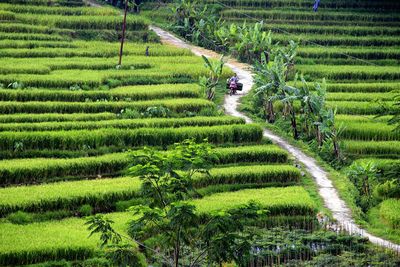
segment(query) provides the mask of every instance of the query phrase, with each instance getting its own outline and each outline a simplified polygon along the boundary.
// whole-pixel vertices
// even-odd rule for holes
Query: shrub
[[[93,211],[93,209],[91,205],[87,204],[84,204],[86,205],[82,205],[79,209],[78,212],[80,216],[85,217],[83,216],[88,216],[92,215]]]
[[[32,216],[29,214],[25,212],[21,211],[17,211],[17,212],[9,214],[7,217],[8,221],[9,221],[14,224],[27,224],[32,222],[33,220]]]
[[[108,259],[104,258],[90,258],[92,259],[88,259],[82,262],[82,267],[110,267],[112,266],[110,261]]]

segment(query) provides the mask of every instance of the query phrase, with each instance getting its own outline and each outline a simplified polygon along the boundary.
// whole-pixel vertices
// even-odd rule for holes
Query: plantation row
[[[271,0],[267,1],[263,0],[208,0],[205,2],[212,4],[221,4],[230,6],[235,7],[263,8],[276,8],[280,7],[289,8],[310,8],[310,2],[305,0]],[[373,8],[393,10],[394,9],[400,9],[399,2],[386,0],[387,1],[361,1],[355,0],[347,1],[341,0],[339,1],[326,1],[320,3],[320,7],[324,9],[331,8],[337,9],[338,8],[345,8],[344,12],[351,8],[361,9],[364,8]]]
[[[0,213],[4,216],[12,212],[20,210],[34,212],[52,210],[76,210],[82,205],[89,204],[94,207],[98,211],[104,211],[112,209],[113,203],[120,200],[128,200],[138,195],[141,182],[139,179],[128,177],[122,178],[88,180],[29,186],[11,187],[0,189],[1,195],[4,200],[0,205]],[[300,173],[295,167],[286,165],[268,166],[255,165],[250,168],[246,167],[232,167],[211,169],[210,175],[196,175],[194,182],[194,186],[198,188],[214,185],[233,184],[254,184],[280,186],[298,183],[300,179]]]
[[[82,177],[89,177],[109,175],[114,175],[118,174],[126,168],[131,159],[129,151],[122,153],[108,154],[103,156],[66,159],[39,159],[5,160],[0,162],[0,185],[17,184],[23,183],[27,184],[52,181],[57,180],[78,179]],[[287,161],[288,156],[286,152],[276,146],[268,145],[260,145],[256,146],[245,146],[222,148],[216,148],[212,151],[215,153],[214,164],[258,163],[282,163]]]
[[[108,100],[119,100],[132,101],[157,99],[168,98],[196,98],[200,97],[200,90],[197,84],[164,84],[162,85],[121,87],[106,91],[107,90],[75,91],[67,90],[35,89],[31,90],[27,89],[16,89],[12,90],[6,89],[0,89],[0,100],[3,101],[55,101],[76,102],[85,101]]]
[[[21,5],[4,5],[0,4],[0,7],[7,16],[3,14],[2,19],[12,21],[16,21],[27,24],[41,25],[50,26],[58,28],[75,29],[116,29],[120,28],[121,22],[117,15],[118,11],[111,9],[102,9],[98,11],[92,8],[72,8],[62,7],[58,8],[52,7],[40,7]],[[148,23],[145,19],[136,17],[129,17],[127,20],[127,30],[146,30]]]
[[[213,143],[235,143],[260,141],[262,137],[262,128],[254,124],[246,125],[234,125],[222,126],[200,127],[162,128],[143,128],[132,130],[111,129],[89,130],[85,130],[28,132],[0,132],[0,148],[3,150],[14,150],[17,143],[22,145],[22,149],[58,149],[79,150],[85,147],[95,148],[103,146],[109,146],[116,145],[132,147],[137,146],[152,145],[165,146],[190,138],[200,141],[206,138]]]
[[[0,223],[1,230],[0,236],[3,241],[0,245],[0,263],[2,265],[40,262],[42,261],[61,258],[69,260],[93,257],[97,249],[97,237],[87,238],[88,234],[86,230],[83,226],[84,220],[75,218],[58,221],[53,221],[24,225],[16,225],[9,223]],[[273,215],[282,214],[300,214],[311,216],[315,215],[315,205],[312,200],[304,189],[296,186],[282,188],[273,188],[241,190],[236,192],[220,193],[205,197],[201,199],[192,201],[196,205],[198,213],[206,215],[211,212],[223,209],[228,210],[246,203],[251,200],[259,202],[271,211],[269,219],[273,219]],[[116,222],[116,230],[125,230],[127,221],[132,218],[130,213],[112,213],[107,216]],[[23,236],[15,234],[23,232]]]
[[[227,19],[231,18],[240,19],[244,20],[250,17],[261,19],[267,19],[271,21],[278,20],[299,20],[313,22],[313,21],[330,20],[351,21],[382,22],[400,22],[400,20],[396,14],[382,14],[360,13],[341,11],[337,11],[313,12],[310,7],[307,11],[298,10],[273,10],[247,9],[249,10],[241,9],[226,9],[221,12],[222,16]]]
[[[71,56],[90,57],[91,55],[94,57],[102,57],[96,61],[102,60],[108,62],[105,58],[118,56],[119,43],[106,43],[95,41],[86,42],[77,40],[70,42],[34,41],[17,41],[4,40],[0,42],[1,51],[3,54],[6,48],[13,48],[13,50],[8,50],[9,54],[4,54],[11,57],[28,57],[35,57],[35,52],[38,57],[51,57],[55,55],[59,57],[70,55]],[[149,56],[158,56],[157,61],[152,61],[151,63],[155,64],[159,62],[179,62],[179,58],[163,58],[161,57],[173,56],[191,56],[192,54],[189,50],[183,49],[173,48],[169,46],[153,43],[148,44],[136,43],[128,43],[124,45],[124,55],[128,56],[131,55],[143,56],[135,59],[135,60],[146,59],[145,54],[146,47],[149,46]],[[201,62],[201,59],[194,57],[185,57],[181,60],[190,60],[193,62]],[[38,62],[47,65],[58,61],[55,59],[50,62],[46,61],[46,59],[37,59]],[[21,60],[21,64],[33,63],[28,59],[13,59],[17,62]],[[75,61],[85,63],[88,59],[87,58],[74,58]],[[49,47],[54,49],[33,49],[39,47]],[[26,50],[19,50],[19,48],[29,48]],[[58,49],[60,48],[72,48],[70,49]],[[58,59],[61,61],[65,61],[65,59]],[[71,59],[69,63],[73,63]]]
[[[81,0],[1,0],[0,2],[3,3],[22,4],[38,5],[49,6],[54,6],[54,7],[58,6],[62,6],[77,7],[83,6],[86,4]]]
[[[39,122],[47,122],[52,121],[56,122],[73,121],[90,121],[111,120],[117,118],[117,114],[113,113],[109,113],[105,112],[106,113],[98,113],[88,114],[82,113],[62,114],[52,113],[30,114],[14,114],[0,115],[0,123],[17,123],[32,122],[30,123]]]
[[[16,132],[23,131],[59,131],[91,129],[91,130],[109,128],[129,129],[146,128],[175,128],[189,126],[208,126],[221,125],[240,124],[244,123],[244,120],[239,118],[225,116],[215,117],[207,117],[197,116],[199,117],[179,118],[166,118],[144,119],[127,119],[80,122],[51,122],[12,124],[4,124],[0,125],[0,131],[12,131]]]
[[[117,69],[93,71],[89,70],[60,70],[54,71],[49,74],[42,75],[26,74],[28,75],[18,74],[1,75],[0,79],[0,83],[7,84],[18,82],[30,87],[57,88],[69,88],[77,85],[86,88],[94,88],[106,85],[110,87],[114,87],[126,85],[140,85],[151,84],[174,83],[189,83],[194,81],[198,75],[202,75],[206,74],[206,70],[194,69],[186,71],[181,66],[180,69],[176,69],[174,73],[170,73],[175,70],[170,70],[159,68],[132,70],[117,70]],[[232,72],[226,71],[223,77],[227,76]]]
[[[17,102],[11,101],[1,102],[0,107],[0,111],[2,114],[23,113],[80,113],[78,112],[88,113],[111,112],[118,113],[123,109],[127,108],[142,111],[146,110],[149,107],[158,106],[162,106],[177,112],[190,111],[196,112],[203,108],[212,107],[212,103],[203,99],[183,98],[174,99],[139,101],[120,101],[110,102],[106,101],[90,102],[43,102],[39,101],[23,102]]]

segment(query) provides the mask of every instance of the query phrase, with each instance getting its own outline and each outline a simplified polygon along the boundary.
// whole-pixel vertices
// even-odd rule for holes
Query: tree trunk
[[[180,248],[180,230],[178,230],[177,237],[177,239],[175,243],[175,248],[174,255],[175,267],[179,267]]]
[[[121,65],[122,63],[123,46],[124,44],[126,29],[126,20],[128,8],[128,0],[126,0],[125,3],[124,18],[123,20],[122,35],[120,48],[119,57],[118,65]]]
[[[340,149],[337,141],[335,140],[333,141],[334,151],[335,157],[338,159],[340,159]]]
[[[273,102],[271,101],[267,101],[266,109],[267,111],[267,119],[269,123],[274,123],[275,121],[275,116],[273,106]]]
[[[320,128],[317,124],[316,128],[317,126],[316,130],[317,132],[316,134],[318,146],[321,147],[322,145],[322,140],[323,142],[322,138],[322,134],[320,130]]]
[[[292,107],[290,112],[291,116],[291,124],[293,131],[293,135],[294,139],[298,139],[299,137],[297,128],[297,124],[294,110],[293,109]]]

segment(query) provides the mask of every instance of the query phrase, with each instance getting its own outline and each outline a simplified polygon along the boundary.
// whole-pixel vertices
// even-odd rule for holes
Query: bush
[[[92,215],[93,213],[93,209],[91,205],[87,204],[85,204],[80,207],[78,211],[79,215],[83,217]]]
[[[82,267],[111,267],[112,265],[110,261],[108,259],[104,258],[90,258],[92,259],[88,259],[82,262]]]
[[[7,218],[11,223],[16,224],[27,224],[33,222],[33,216],[25,212],[21,211],[17,211],[17,212],[9,214],[7,217]]]

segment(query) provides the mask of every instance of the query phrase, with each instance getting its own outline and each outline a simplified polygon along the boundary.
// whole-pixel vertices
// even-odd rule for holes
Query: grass
[[[241,204],[252,200],[258,202],[269,210],[271,215],[284,214],[289,215],[299,215],[303,214],[311,215],[315,213],[316,206],[304,188],[297,186],[290,186],[292,187],[277,188],[249,189],[226,193],[219,193],[208,196],[202,199],[193,201],[200,213],[206,213],[221,210],[227,210]]]
[[[110,208],[116,200],[120,200],[129,199],[136,195],[140,188],[141,184],[139,178],[125,177],[123,178],[109,179],[86,180],[71,182],[61,182],[57,183],[28,186],[22,186],[3,188],[0,189],[0,194],[1,198],[0,205],[1,215],[3,216],[11,212],[19,210],[29,211],[33,211],[65,209],[69,209],[73,210],[84,204],[88,204],[99,207],[103,209],[106,207]]]
[[[50,149],[79,150],[87,148],[98,148],[104,146],[111,146],[116,145],[130,147],[149,145],[152,146],[166,146],[190,138],[199,141],[207,138],[209,142],[217,144],[226,143],[256,142],[262,140],[262,131],[261,127],[255,124],[249,124],[245,125],[230,125],[203,127],[160,128],[141,128],[132,130],[114,129],[112,128],[93,130],[55,131],[29,132],[0,132],[0,148],[4,150],[16,150],[16,143],[23,149]]]
[[[243,120],[239,118],[225,116],[211,117],[206,117],[198,116],[200,117],[176,118],[156,118],[148,119],[144,118],[140,119],[122,119],[112,120],[96,121],[74,122],[50,122],[28,123],[9,123],[4,125],[0,125],[0,131],[51,131],[92,129],[90,130],[109,128],[131,129],[142,128],[175,128],[187,126],[206,126],[221,125],[244,124]]]
[[[398,199],[387,199],[380,204],[380,208],[379,212],[381,219],[393,229],[399,229],[400,227],[400,200]]]
[[[0,211],[3,216],[8,213],[19,210],[30,211],[37,211],[61,209],[76,209],[79,205],[88,204],[95,206],[99,210],[103,210],[112,209],[114,203],[119,200],[125,200],[131,198],[137,194],[141,183],[137,178],[124,177],[122,178],[110,178],[91,180],[86,180],[66,182],[66,181],[56,183],[39,185],[7,187],[0,189]],[[250,170],[247,166],[215,168],[210,171],[211,176],[199,175],[195,176],[194,185],[199,188],[212,185],[233,184],[260,184],[264,186],[268,185],[291,185],[299,182],[300,178],[300,173],[295,167],[284,165],[274,165],[268,166],[258,165],[253,165]]]
[[[29,184],[40,183],[59,180],[78,179],[92,177],[118,174],[126,168],[130,161],[130,152],[116,153],[97,156],[66,159],[61,159],[54,158],[50,159],[36,158],[9,160],[0,161],[0,185],[23,184]],[[219,165],[224,164],[263,163],[286,163],[288,155],[285,151],[273,145],[259,145],[257,146],[246,146],[218,148],[212,149],[216,156],[215,163]],[[290,174],[295,175],[286,179],[295,178],[296,174],[294,169]],[[272,166],[265,166],[267,168]]]
[[[377,235],[389,240],[398,244],[400,243],[400,231],[397,227],[397,229],[392,228],[382,221],[380,214],[380,212],[379,207],[374,207],[368,211],[367,218],[368,223],[364,224],[363,226],[369,231],[373,234]]]
[[[87,238],[88,233],[84,225],[84,219],[71,218],[59,221],[53,221],[23,225],[15,225],[5,222],[0,224],[1,229],[0,238],[5,242],[0,243],[0,263],[4,265],[11,264],[31,263],[34,262],[60,258],[73,259],[81,259],[92,255],[97,249],[97,235],[89,239]],[[227,210],[246,203],[251,200],[255,200],[270,210],[271,214],[300,214],[313,215],[315,212],[315,206],[311,199],[303,188],[299,187],[252,189],[226,193],[221,193],[201,199],[193,201],[197,208],[198,212],[206,214],[223,209]],[[115,221],[115,228],[120,231],[126,230],[126,223],[132,218],[130,213],[113,213],[106,216]]]
[[[347,153],[354,154],[359,156],[374,155],[400,155],[400,141],[349,141],[347,140],[343,142]]]
[[[76,121],[74,122],[83,121],[95,121],[116,119],[118,114],[107,112],[101,113],[94,113],[90,114],[80,113],[62,114],[54,113],[29,114],[20,113],[18,114],[14,114],[0,115],[0,123],[25,123],[48,122],[55,122]]]

